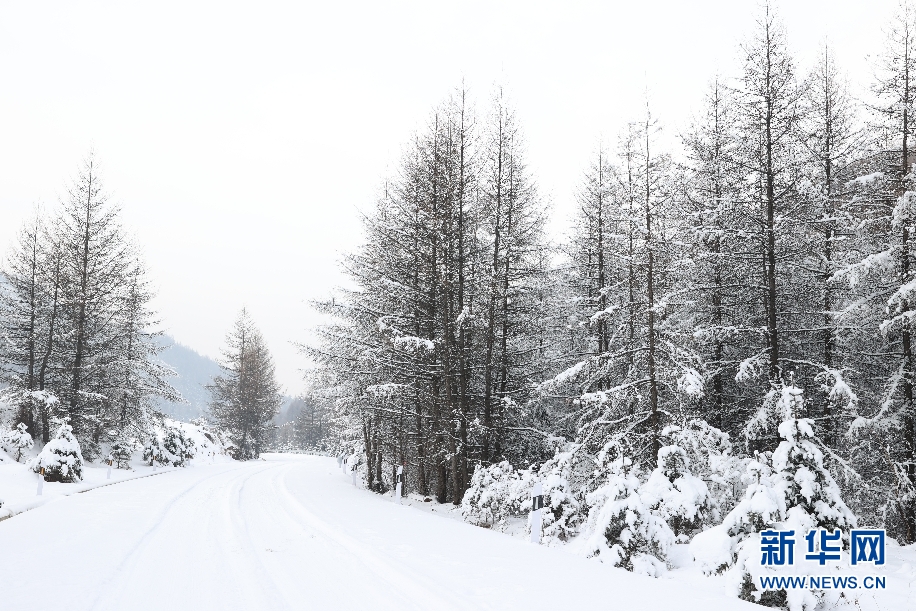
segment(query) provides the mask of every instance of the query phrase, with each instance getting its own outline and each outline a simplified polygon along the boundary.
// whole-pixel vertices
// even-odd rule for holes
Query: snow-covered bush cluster
[[[724,462],[730,447],[722,440],[722,434],[704,423],[690,422],[684,427],[667,427],[662,438],[671,445],[663,445],[658,452],[656,468],[644,473],[628,454],[624,445],[614,442],[607,444],[597,457],[597,466],[591,481],[596,488],[585,497],[589,510],[584,532],[584,549],[587,555],[629,570],[655,576],[665,573],[667,557],[675,542],[686,542],[693,535],[716,521],[720,510],[720,500],[713,497],[706,482],[691,471],[694,466],[700,474],[707,476]]]
[[[787,385],[774,389],[762,403],[772,419],[781,421],[775,428],[782,440],[773,452],[758,453],[752,458],[734,457],[728,436],[703,421],[690,421],[681,426],[668,426],[663,433],[655,467],[649,471],[636,463],[623,443],[609,442],[595,457],[592,475],[571,485],[576,462],[587,460],[579,445],[569,452],[559,452],[539,469],[515,470],[506,462],[476,469],[461,507],[462,516],[471,523],[498,528],[530,511],[531,491],[535,481],[543,482],[545,495],[544,542],[566,541],[580,535],[575,543],[586,556],[638,573],[659,577],[666,571],[669,554],[676,543],[688,543],[696,565],[708,575],[725,574],[731,593],[747,600],[796,609],[811,609],[831,596],[809,590],[761,591],[756,588],[759,576],[784,570],[760,565],[759,532],[781,528],[803,534],[815,529],[850,531],[858,521],[842,499],[839,486],[826,467],[812,419],[794,417],[805,410],[802,390]]]
[[[516,470],[506,461],[487,467],[478,466],[472,476],[470,485],[463,498],[460,507],[461,514],[466,521],[480,526],[502,530],[508,526],[511,518],[528,517],[532,499],[532,492],[535,482],[541,482],[545,508],[542,513],[542,542],[546,544],[567,541],[577,533],[580,524],[584,518],[581,501],[574,493],[570,482],[574,465],[575,446],[565,451],[558,451],[554,457],[537,468]],[[532,526],[528,523],[526,529]]]
[[[508,517],[523,515],[527,508],[525,501],[530,498],[530,483],[525,480],[522,473],[514,469],[507,461],[485,467],[479,465],[475,470],[461,504],[461,514],[467,522],[488,528],[499,528],[506,525]]]
[[[610,444],[596,457],[597,466],[591,477],[573,481],[581,447],[573,445],[536,469],[515,469],[507,462],[476,468],[461,505],[461,513],[466,521],[485,527],[503,529],[509,524],[509,518],[527,516],[530,511],[532,490],[536,481],[541,483],[544,500],[542,542],[548,544],[569,541],[582,531],[586,553],[613,565],[653,575],[664,573],[666,558],[671,547],[679,538],[683,541],[718,517],[718,503],[712,500],[706,482],[691,473],[687,450],[677,445],[664,446],[659,453],[659,467],[642,477],[641,471],[617,444]],[[694,439],[689,435],[680,435],[679,440]],[[681,429],[671,429],[672,436]]]
[[[778,432],[782,440],[774,452],[761,454],[747,462],[743,479],[746,486],[741,500],[724,518],[722,523],[696,536],[689,547],[697,564],[708,574],[725,573],[730,592],[744,599],[773,606],[787,606],[792,609],[812,609],[833,594],[819,590],[794,589],[785,591],[761,591],[755,585],[761,575],[776,574],[795,569],[761,565],[759,533],[765,530],[793,530],[797,533],[807,533],[813,529],[841,530],[847,538],[850,529],[856,527],[857,519],[842,499],[839,486],[824,464],[824,457],[814,432],[814,422],[806,418],[797,418],[793,415],[803,412],[804,402],[801,390],[790,385],[774,390],[767,400],[782,417]]]
[[[197,452],[197,444],[177,421],[166,420],[161,427],[156,429],[143,449],[143,459],[151,465],[171,466],[180,467],[186,466],[188,461],[194,458]]]

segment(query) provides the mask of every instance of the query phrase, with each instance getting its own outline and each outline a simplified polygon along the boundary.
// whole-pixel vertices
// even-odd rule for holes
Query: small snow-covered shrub
[[[507,517],[523,515],[526,510],[524,503],[526,485],[529,491],[527,497],[530,498],[530,483],[523,480],[521,473],[513,469],[510,463],[504,461],[487,467],[480,465],[476,467],[469,486],[463,498],[460,511],[465,521],[486,528],[500,528],[505,526]]]
[[[170,457],[167,453],[157,433],[154,433],[148,442],[143,446],[143,460],[152,466],[153,464],[166,465],[171,464]]]
[[[711,511],[703,522],[704,527],[712,526],[733,508],[743,492],[742,478],[748,459],[736,457],[732,453],[732,446],[727,433],[723,432],[700,419],[689,420],[684,426],[668,426],[661,432],[666,445],[675,445],[685,450],[691,474],[707,483],[708,495]]]
[[[585,543],[585,551],[590,556],[631,571],[657,577],[666,571],[666,558],[675,541],[675,536],[664,519],[652,513],[639,494],[640,482],[637,469],[617,446],[604,448],[599,455],[599,463],[607,473],[606,482],[587,496],[587,502],[590,507],[584,531],[588,533]]]
[[[161,429],[152,435],[148,443],[144,446],[143,459],[150,464],[155,463],[166,466],[186,466],[188,460],[195,456],[196,446],[192,438],[183,431],[179,425],[166,422]]]
[[[41,473],[43,468],[45,481],[70,483],[81,479],[83,459],[79,443],[73,435],[71,426],[64,422],[60,426],[54,438],[46,444],[39,455],[27,463],[28,467],[36,473]]]
[[[17,462],[21,459],[23,453],[33,447],[34,443],[32,438],[27,430],[27,426],[23,423],[19,423],[16,428],[3,434],[0,438],[0,447],[6,452],[14,457]]]
[[[526,528],[530,533],[532,491],[536,482],[541,482],[544,501],[541,543],[549,545],[556,542],[567,541],[575,535],[584,518],[582,504],[576,495],[570,482],[575,454],[575,446],[568,446],[565,451],[558,450],[555,456],[539,468],[516,470],[506,461],[487,467],[477,466],[462,501],[460,511],[465,521],[487,528],[501,529],[507,527],[509,517],[528,517]]]
[[[164,449],[171,455],[171,464],[174,466],[185,466],[187,460],[193,459],[196,453],[196,447],[194,441],[180,428],[176,426],[166,426],[164,434],[163,445]]]
[[[120,438],[111,445],[110,451],[110,455],[117,469],[128,467],[133,453],[137,446],[133,440],[128,438]]]
[[[574,537],[585,517],[583,504],[574,492],[571,484],[572,472],[574,465],[576,447],[572,446],[565,451],[558,451],[554,457],[539,468],[536,475],[536,481],[542,482],[542,491],[544,498],[544,507],[542,513],[542,532],[541,543],[549,545],[556,542],[565,542]],[[528,503],[530,503],[530,496],[534,481],[530,481],[530,485],[523,489],[527,494]],[[533,479],[523,473],[520,480]],[[528,528],[530,532],[530,515]]]
[[[690,472],[688,455],[683,448],[673,445],[660,448],[658,456],[658,466],[640,488],[640,495],[644,504],[655,514],[665,520],[680,542],[688,542],[690,534],[718,517],[715,504],[711,501],[707,484]]]

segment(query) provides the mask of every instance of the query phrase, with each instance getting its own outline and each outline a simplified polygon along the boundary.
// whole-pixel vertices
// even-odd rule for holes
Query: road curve
[[[303,457],[298,459],[199,466],[103,488],[64,498],[0,523],[0,607],[3,611],[84,610],[192,610],[413,609],[437,610],[562,608],[569,607],[664,609],[748,609],[747,603],[697,592],[682,584],[636,576],[556,550],[536,547],[517,539],[391,503],[391,499],[354,488],[329,457]]]

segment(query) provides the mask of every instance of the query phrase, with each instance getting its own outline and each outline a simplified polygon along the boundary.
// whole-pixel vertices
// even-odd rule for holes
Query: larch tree
[[[842,341],[856,352],[856,366],[864,375],[853,391],[859,393],[859,407],[849,414],[850,430],[857,442],[853,447],[862,474],[869,479],[876,490],[884,490],[885,509],[876,508],[905,542],[916,542],[916,418],[913,393],[914,375],[912,332],[914,279],[911,238],[916,222],[916,191],[912,173],[914,113],[913,104],[916,87],[916,12],[910,4],[902,4],[887,31],[886,47],[880,58],[872,89],[874,101],[870,104],[876,135],[869,152],[848,168],[850,191],[847,205],[856,223],[846,259],[832,277],[845,292],[838,320],[845,325]]]
[[[705,370],[707,392],[701,407],[703,417],[713,426],[736,434],[740,421],[740,390],[734,383],[738,363],[744,358],[743,347],[756,331],[745,324],[745,313],[741,308],[747,257],[753,233],[746,226],[742,201],[744,174],[739,162],[740,140],[735,125],[736,109],[732,93],[717,77],[709,87],[701,112],[683,138],[686,158],[683,169],[684,186],[680,194],[688,224],[686,237],[693,274],[684,280],[693,313],[691,323]]]
[[[282,396],[280,386],[276,379],[274,364],[263,337],[254,324],[246,310],[242,309],[227,337],[221,361],[222,374],[214,378],[208,388],[211,393],[210,413],[220,428],[228,432],[231,440],[235,445],[235,457],[244,460],[256,458],[265,448],[274,418],[282,402]]]

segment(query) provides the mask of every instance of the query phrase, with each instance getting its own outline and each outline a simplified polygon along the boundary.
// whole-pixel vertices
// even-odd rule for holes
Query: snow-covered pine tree
[[[67,416],[88,457],[97,454],[101,443],[112,440],[123,427],[130,426],[138,434],[148,426],[149,398],[155,394],[176,399],[178,394],[165,381],[169,372],[156,362],[155,319],[148,306],[152,297],[137,253],[120,225],[118,207],[109,204],[101,185],[98,162],[90,156],[73,184],[67,197],[54,212],[40,212],[25,226],[7,259],[3,272],[7,280],[0,303],[0,324],[10,341],[0,344],[0,360],[7,394],[20,409],[18,417],[46,442],[50,440],[52,416]]]
[[[746,357],[746,347],[760,329],[750,323],[741,289],[749,275],[746,253],[754,249],[755,228],[748,227],[744,193],[746,170],[741,161],[741,140],[736,125],[737,108],[734,94],[717,76],[707,91],[701,111],[683,138],[686,158],[683,169],[684,186],[680,194],[687,223],[683,238],[689,245],[684,255],[689,261],[688,272],[678,279],[689,307],[683,309],[684,326],[692,329],[696,349],[703,364],[702,377],[705,393],[696,404],[696,413],[718,429],[737,435],[744,420],[742,416],[744,388],[734,382],[738,363]]]
[[[589,510],[585,525],[583,549],[590,556],[631,571],[657,577],[665,573],[667,556],[675,541],[675,536],[665,520],[654,514],[644,502],[639,493],[641,483],[638,476],[639,470],[618,444],[612,442],[602,450],[598,457],[598,487],[586,497]]]
[[[111,362],[109,347],[115,343],[121,330],[117,320],[128,284],[130,267],[133,256],[132,249],[118,221],[119,209],[110,204],[102,185],[98,161],[90,155],[69,191],[58,219],[61,248],[63,252],[62,289],[64,306],[62,321],[67,332],[61,335],[58,360],[65,373],[59,396],[75,432],[91,452],[95,452],[111,416],[112,397],[108,396],[113,380],[107,364]]]
[[[519,417],[531,376],[539,367],[534,358],[540,353],[536,348],[536,323],[543,315],[535,293],[539,278],[544,271],[540,264],[545,246],[543,240],[544,206],[526,164],[522,132],[504,89],[498,88],[493,98],[483,148],[479,182],[482,195],[481,219],[484,238],[484,263],[489,269],[481,270],[485,304],[481,304],[483,352],[482,459],[486,462],[504,457],[517,458],[513,447],[525,443],[511,432],[520,426]]]
[[[658,456],[665,419],[705,395],[704,379],[698,370],[702,367],[693,349],[692,330],[684,326],[678,310],[684,303],[679,280],[688,274],[677,237],[683,229],[671,180],[673,169],[668,156],[656,150],[658,126],[648,111],[644,122],[631,124],[620,144],[619,165],[610,171],[615,186],[597,192],[593,175],[585,185],[577,227],[582,233],[574,237],[578,250],[574,252],[579,279],[573,284],[583,291],[576,297],[584,303],[591,301],[604,308],[591,314],[588,322],[591,332],[607,337],[586,348],[586,359],[567,360],[567,369],[541,386],[547,394],[564,394],[573,409],[564,418],[576,424],[575,438],[593,455],[612,439],[632,438],[636,454],[631,459],[653,466]],[[599,243],[606,249],[607,272],[601,273],[588,263]],[[602,222],[608,224],[606,237],[600,237],[595,223],[600,211]],[[605,287],[597,287],[592,275],[605,276]]]
[[[372,213],[365,218],[365,244],[344,262],[356,288],[318,305],[336,320],[322,331],[322,344],[308,348],[310,355],[330,372],[328,383],[349,436],[359,435],[364,453],[368,488],[385,490],[397,465],[406,465],[406,485],[441,502],[461,503],[476,462],[488,464],[529,456],[532,447],[540,458],[549,458],[549,452],[527,411],[531,381],[545,370],[539,356],[549,349],[543,336],[547,261],[542,232],[544,214],[525,163],[520,130],[505,97],[498,93],[483,128],[478,128],[464,89],[459,89],[446,103],[436,109],[425,128],[411,141],[396,179],[388,182]]]
[[[478,251],[478,199],[472,197],[475,127],[464,89],[459,91],[435,112],[428,128],[416,136],[404,156],[399,176],[387,183],[372,215],[365,219],[366,242],[360,250],[348,257],[345,266],[359,291],[343,291],[339,297],[320,305],[341,323],[324,329],[326,345],[313,347],[313,356],[335,374],[328,384],[338,392],[338,406],[349,423],[342,428],[363,438],[369,489],[384,489],[383,455],[388,452],[390,466],[408,463],[407,482],[422,494],[434,493],[440,501],[460,499],[468,483],[467,440],[470,413],[471,319],[476,307],[470,300],[477,277],[471,273]]]
[[[613,285],[620,262],[611,249],[621,221],[619,208],[618,179],[616,170],[603,148],[599,148],[595,162],[586,172],[576,194],[577,207],[567,251],[572,270],[568,289],[571,293],[568,307],[571,311],[568,330],[571,342],[567,349],[569,354],[590,354],[597,357],[610,351],[611,340],[615,333],[615,312],[619,316],[620,305],[613,301]],[[601,377],[601,372],[596,372],[595,387],[602,389],[611,382]]]
[[[24,424],[30,433],[36,432],[36,411],[28,393],[37,389],[37,375],[42,343],[42,268],[44,228],[41,209],[36,209],[32,216],[20,230],[17,240],[4,265],[4,282],[0,291],[0,304],[2,308],[0,323],[4,340],[0,345],[0,357],[5,365],[2,369],[4,381],[9,385],[5,392],[11,403],[18,405],[14,422]]]
[[[743,327],[751,331],[744,336],[743,357],[737,369],[736,379],[745,386],[744,409],[750,411],[760,393],[760,378],[766,379],[765,392],[794,372],[799,385],[812,385],[824,369],[818,364],[823,358],[812,359],[812,343],[823,340],[823,265],[820,259],[823,236],[818,220],[823,218],[821,197],[812,187],[809,175],[812,166],[807,145],[815,146],[816,142],[804,137],[806,82],[797,80],[794,60],[789,50],[784,26],[771,5],[766,4],[759,15],[752,35],[742,47],[744,70],[735,92],[738,132],[741,143],[739,162],[746,169],[743,199],[746,231],[753,236],[750,249],[756,256],[747,256],[743,284],[747,289],[740,292]],[[773,450],[780,441],[773,430],[770,437],[754,439],[758,450]],[[754,329],[766,329],[762,335]]]
[[[163,334],[156,329],[158,321],[154,312],[150,311],[149,304],[153,296],[141,261],[134,259],[129,270],[120,310],[116,319],[120,332],[112,348],[114,358],[110,365],[110,389],[105,393],[111,404],[112,411],[111,420],[119,438],[129,437],[140,438],[153,427],[154,409],[151,400],[155,397],[177,402],[182,400],[180,395],[166,380],[175,373],[156,357],[164,348],[161,342],[157,341]]]
[[[916,404],[914,400],[914,362],[912,342],[914,275],[912,236],[916,223],[916,184],[913,177],[914,145],[911,137],[916,124],[913,105],[916,94],[916,10],[911,3],[902,3],[887,31],[886,48],[881,56],[873,88],[874,100],[870,107],[873,113],[871,153],[848,167],[850,197],[847,206],[853,216],[855,230],[847,238],[847,257],[832,278],[844,291],[838,315],[838,341],[854,354],[854,376],[844,388],[853,399],[844,418],[850,434],[849,453],[854,464],[867,479],[871,493],[860,497],[860,510],[882,521],[902,542],[916,542]]]
[[[744,56],[744,73],[736,93],[740,139],[745,143],[741,160],[750,170],[753,179],[746,194],[749,209],[757,216],[752,222],[757,228],[760,268],[748,278],[748,286],[761,286],[763,311],[750,311],[752,324],[764,323],[766,344],[757,354],[765,364],[767,380],[778,382],[782,374],[780,342],[787,343],[786,328],[791,323],[779,314],[790,309],[780,299],[793,297],[791,292],[781,290],[791,277],[786,265],[793,259],[789,254],[804,244],[792,234],[798,231],[798,223],[793,223],[799,210],[796,187],[802,167],[798,147],[801,89],[796,81],[794,62],[788,51],[784,27],[768,3],[758,19],[757,26],[751,38],[742,48]]]
[[[51,437],[51,419],[57,415],[59,386],[55,358],[55,336],[59,329],[62,252],[59,247],[56,224],[49,221],[45,210],[37,207],[33,217],[23,227],[6,259],[2,273],[5,279],[0,290],[0,324],[5,341],[0,344],[0,374],[6,386],[2,393],[11,404],[18,406],[14,421],[25,423],[30,433],[47,443]]]
[[[301,407],[298,415],[293,423],[293,434],[294,442],[297,448],[312,450],[325,449],[331,432],[330,413],[330,408],[327,401],[320,394],[312,392],[295,399]]]
[[[835,315],[841,300],[834,274],[848,262],[852,250],[844,246],[855,231],[856,219],[849,207],[850,193],[846,183],[853,176],[849,176],[850,162],[855,159],[861,138],[856,128],[856,109],[830,48],[825,45],[817,65],[807,78],[803,101],[805,109],[801,123],[806,134],[805,143],[808,152],[807,197],[813,210],[809,215],[812,246],[808,266],[819,268],[818,281],[820,294],[817,301],[819,316],[812,319],[811,330],[819,335],[808,348],[807,360],[820,366],[821,372],[816,376],[821,388],[815,403],[822,439],[830,446],[837,445],[848,417],[848,404],[856,398],[842,389],[847,386],[845,366],[855,364],[856,356],[847,354],[849,347],[841,339],[843,332]]]
[[[73,434],[71,426],[65,421],[55,421],[59,426],[55,437],[47,443],[37,457],[28,462],[27,466],[35,473],[44,473],[44,481],[69,483],[79,481],[82,476],[83,459],[79,443]]]

